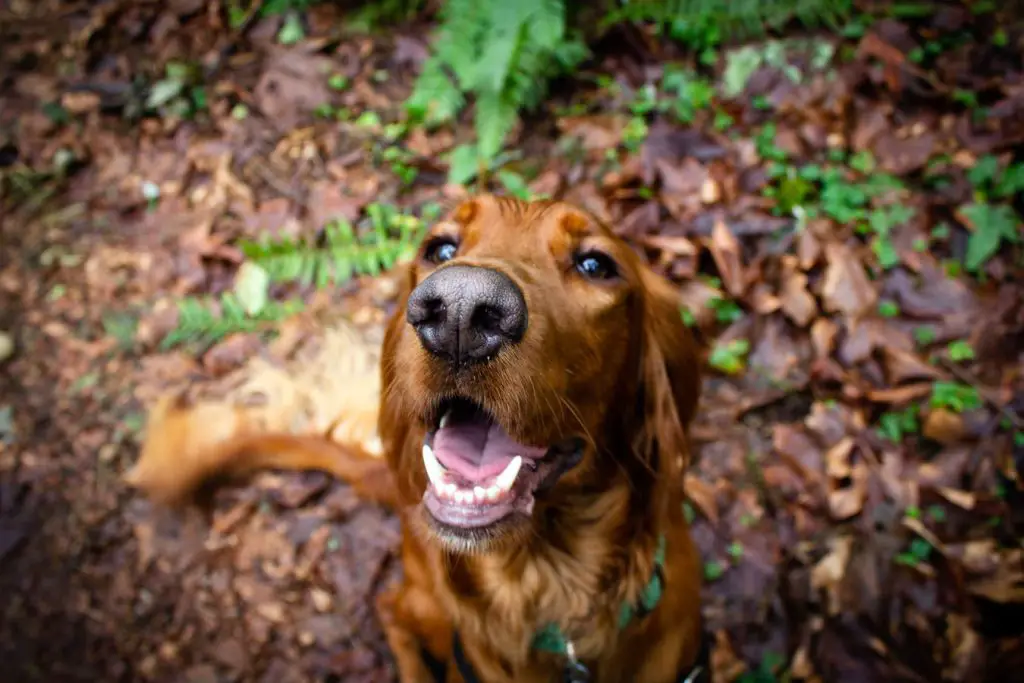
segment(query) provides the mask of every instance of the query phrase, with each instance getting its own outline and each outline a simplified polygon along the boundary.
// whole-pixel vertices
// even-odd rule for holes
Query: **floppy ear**
[[[636,447],[638,452],[644,454],[656,477],[664,483],[677,481],[681,486],[683,473],[689,462],[688,429],[695,413],[701,392],[700,369],[696,343],[690,331],[682,321],[677,290],[670,282],[646,269],[643,275],[643,342],[640,361],[640,378],[641,400],[638,409],[644,411],[640,418],[642,426],[637,436],[641,441]]]

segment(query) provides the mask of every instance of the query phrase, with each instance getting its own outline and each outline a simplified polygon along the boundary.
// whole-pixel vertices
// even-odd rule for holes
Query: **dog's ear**
[[[682,475],[689,461],[688,429],[697,407],[701,391],[700,368],[696,342],[681,317],[678,291],[669,281],[645,269],[643,277],[643,337],[640,364],[640,405],[642,427],[637,435],[642,440],[635,448],[645,455],[654,475],[664,482],[682,482]]]

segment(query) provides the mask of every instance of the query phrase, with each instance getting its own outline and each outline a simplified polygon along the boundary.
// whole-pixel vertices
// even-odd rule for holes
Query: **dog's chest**
[[[601,627],[612,621],[614,599],[603,586],[600,576],[583,563],[563,554],[541,554],[529,557],[517,557],[502,561],[492,558],[482,558],[473,568],[471,585],[474,589],[456,597],[464,626],[479,633],[512,661],[525,661],[548,641],[553,633],[572,641],[580,656],[598,656],[607,645],[608,629]]]

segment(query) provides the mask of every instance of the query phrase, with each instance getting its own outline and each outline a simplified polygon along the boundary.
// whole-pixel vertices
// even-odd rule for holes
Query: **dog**
[[[381,355],[379,425],[383,459],[315,437],[280,434],[244,434],[221,445],[211,467],[189,480],[189,489],[216,475],[267,468],[324,470],[350,482],[359,494],[394,508],[402,521],[403,580],[378,599],[378,613],[402,683],[545,683],[564,680],[603,683],[673,683],[711,680],[700,609],[702,566],[684,515],[684,473],[689,460],[688,430],[701,397],[700,364],[696,343],[681,318],[676,290],[597,218],[570,204],[482,195],[464,202],[430,229],[415,260],[402,272],[397,309],[387,324]]]

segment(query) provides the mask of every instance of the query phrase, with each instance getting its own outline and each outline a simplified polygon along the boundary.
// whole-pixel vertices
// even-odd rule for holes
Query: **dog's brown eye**
[[[578,272],[588,278],[593,279],[609,279],[617,275],[617,269],[614,261],[606,255],[600,252],[585,252],[577,255],[575,262],[575,266]]]
[[[455,241],[450,238],[443,237],[441,238],[436,238],[426,245],[424,256],[425,260],[437,264],[452,260],[456,255],[458,247]]]

